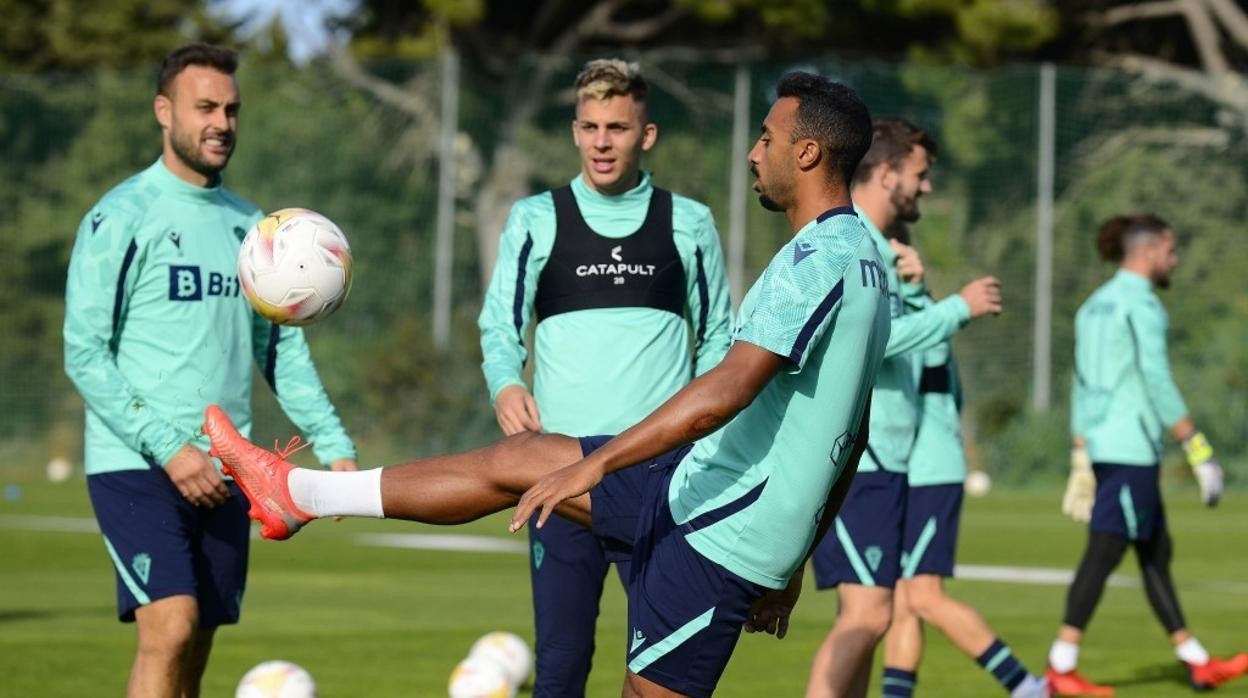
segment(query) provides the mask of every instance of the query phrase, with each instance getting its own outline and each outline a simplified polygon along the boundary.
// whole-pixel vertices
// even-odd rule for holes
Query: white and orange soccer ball
[[[509,679],[501,665],[487,658],[481,657],[468,657],[459,663],[452,672],[448,684],[448,698],[514,698],[516,694],[516,687]]]
[[[238,275],[244,295],[257,312],[275,323],[289,325],[307,325],[323,319],[335,311],[347,297],[352,280],[352,257],[347,239],[339,227],[326,217],[308,209],[288,208],[270,213],[254,225],[244,238],[238,260]]]
[[[474,643],[469,653],[469,658],[482,658],[493,662],[501,667],[510,682],[517,687],[525,686],[531,677],[534,666],[533,654],[526,642],[516,634],[503,631],[496,631],[485,634]]]
[[[282,660],[270,660],[262,663],[249,670],[240,681],[236,690],[235,698],[316,698],[317,692],[314,680],[308,672],[296,664]]]

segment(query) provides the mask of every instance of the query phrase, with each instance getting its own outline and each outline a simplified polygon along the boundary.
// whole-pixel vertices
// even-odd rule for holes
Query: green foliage
[[[228,42],[233,27],[221,24],[209,17],[201,0],[112,0],[105,2],[90,0],[0,0],[0,70],[27,72],[77,72],[108,67],[150,66],[178,45],[194,38],[216,43]]]
[[[1101,73],[1059,72],[1052,373],[1054,412],[1031,414],[1032,315],[1035,219],[1035,68],[989,71],[828,61],[814,66],[857,87],[875,115],[904,114],[933,130],[943,147],[914,237],[927,259],[930,285],[942,298],[981,273],[1002,278],[1007,307],[1003,316],[973,324],[955,339],[969,406],[964,424],[975,455],[996,477],[1021,481],[1061,472],[1066,459],[1065,408],[1071,371],[1073,313],[1089,292],[1112,272],[1094,257],[1090,234],[1104,217],[1127,209],[1153,208],[1176,226],[1183,244],[1174,290],[1163,296],[1172,317],[1171,360],[1194,416],[1227,462],[1242,460],[1248,436],[1248,303],[1235,265],[1225,263],[1248,213],[1245,143],[1210,126],[1216,112],[1202,101],[1176,91],[1139,93],[1127,78]],[[285,63],[246,64],[240,72],[243,102],[238,151],[226,175],[229,186],[267,210],[308,205],[338,221],[352,241],[357,280],[344,310],[308,332],[327,387],[353,433],[385,432],[426,452],[475,445],[496,434],[480,371],[475,321],[481,295],[469,180],[461,191],[456,231],[451,351],[441,355],[429,345],[436,163],[425,158],[432,138],[315,63],[299,70]],[[0,82],[0,176],[12,184],[0,192],[0,204],[10,214],[0,221],[0,325],[10,330],[0,335],[0,436],[38,432],[81,414],[61,369],[60,333],[64,272],[77,222],[107,189],[157,158],[159,137],[151,112],[149,77],[139,72],[102,72],[74,80],[10,77]],[[650,107],[661,137],[643,163],[657,183],[710,205],[723,232],[728,227],[732,70],[694,63],[657,64],[667,80],[655,83]],[[565,184],[579,167],[568,133],[568,106],[556,103],[520,131],[519,147],[534,159],[533,191]],[[488,76],[466,68],[461,97],[461,131],[484,149],[498,136],[500,101]],[[745,277],[750,282],[790,235],[783,219],[752,203],[746,209]],[[767,109],[770,86],[787,65],[755,66],[750,107],[754,124]],[[258,398],[257,433],[271,438],[290,429],[268,398]],[[437,69],[430,63],[405,63],[392,68],[409,77]]]

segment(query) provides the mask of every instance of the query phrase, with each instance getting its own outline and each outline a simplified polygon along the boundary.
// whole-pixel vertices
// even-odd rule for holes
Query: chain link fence
[[[1179,88],[1111,72],[1023,65],[990,70],[814,59],[802,64],[727,65],[673,58],[642,63],[652,88],[651,117],[660,127],[659,143],[644,159],[657,184],[704,202],[713,209],[724,243],[737,300],[789,233],[783,220],[754,203],[744,157],[772,98],[777,77],[793,67],[816,70],[857,88],[876,116],[903,115],[931,130],[941,145],[931,194],[913,231],[937,296],[956,292],[964,282],[989,272],[1001,278],[1008,308],[1002,316],[975,323],[954,340],[968,397],[964,425],[973,464],[1012,484],[1054,481],[1065,469],[1074,312],[1086,295],[1112,272],[1095,258],[1094,230],[1109,214],[1148,209],[1169,220],[1180,235],[1182,262],[1165,301],[1171,316],[1171,360],[1194,416],[1228,461],[1242,460],[1248,425],[1248,300],[1238,276],[1248,209],[1248,143],[1242,125],[1205,99]],[[503,218],[516,197],[569,182],[580,167],[569,131],[574,99],[569,87],[580,61],[522,66],[502,78],[447,58],[439,63],[372,65],[370,74],[321,63],[302,68],[244,64],[240,73],[243,101],[237,153],[226,174],[227,185],[267,210],[304,205],[335,218],[351,239],[357,269],[352,297],[336,317],[307,330],[323,379],[369,463],[475,445],[498,434],[480,373],[475,317]],[[0,78],[0,238],[8,253],[0,257],[0,454],[17,454],[7,467],[39,466],[53,455],[79,460],[82,406],[62,372],[60,335],[65,269],[78,220],[105,191],[160,155],[148,75],[101,73],[79,78]],[[258,381],[256,437],[263,441],[290,429]]]

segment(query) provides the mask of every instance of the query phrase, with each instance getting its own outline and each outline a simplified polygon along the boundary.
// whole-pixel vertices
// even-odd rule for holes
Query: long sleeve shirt
[[[275,325],[255,314],[239,291],[237,257],[243,235],[262,215],[257,208],[220,185],[199,188],[179,179],[159,161],[109,191],[81,221],[69,265],[64,328],[65,370],[86,402],[85,465],[87,474],[161,467],[188,441],[206,450],[209,444],[200,429],[207,404],[219,403],[246,435],[250,431],[252,367],[257,362],[286,414],[307,436],[324,464],[356,453],[320,382],[301,329]]]
[[[684,317],[647,307],[620,307],[580,310],[554,315],[537,323],[534,344],[535,366],[533,391],[545,431],[579,435],[619,433],[652,411],[692,379],[721,361],[731,341],[731,309],[721,247],[710,209],[696,201],[673,194],[672,236],[685,270],[686,298]],[[499,253],[479,318],[484,374],[492,401],[505,386],[524,385],[523,370],[530,353],[524,341],[534,319],[534,303],[539,278],[552,250],[556,232],[555,207],[550,191],[514,203],[501,237]],[[644,173],[637,187],[618,196],[605,196],[588,187],[579,174],[570,185],[583,218],[596,234],[620,239],[636,231],[646,215],[653,189],[649,175]]]

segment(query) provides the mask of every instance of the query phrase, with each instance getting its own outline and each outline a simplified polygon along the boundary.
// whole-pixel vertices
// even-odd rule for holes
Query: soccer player
[[[967,465],[960,432],[961,388],[949,340],[922,352],[922,368],[919,376],[920,418],[907,472],[908,487],[904,518],[900,577],[895,588],[892,622],[884,639],[884,669],[882,695],[888,698],[908,698],[913,694],[923,649],[923,623],[933,624],[959,648],[986,669],[1011,695],[1047,697],[1044,680],[1029,673],[972,607],[945,594],[943,578],[952,577]],[[935,303],[920,277],[902,285],[902,297],[909,310],[921,311]],[[909,230],[903,222],[886,229],[886,237],[904,254],[911,254]]]
[[[892,326],[884,362],[873,390],[869,444],[846,501],[835,521],[832,532],[821,541],[812,559],[818,589],[837,588],[841,606],[836,622],[814,657],[807,696],[865,695],[869,684],[872,653],[890,625],[893,603],[893,588],[900,575],[906,492],[906,472],[917,430],[919,400],[917,379],[921,350],[938,346],[972,319],[1001,311],[999,283],[990,276],[968,283],[961,292],[914,313],[902,302],[901,282],[921,279],[922,263],[914,249],[887,241],[882,232],[898,221],[907,223],[919,220],[918,198],[932,190],[928,174],[938,150],[935,141],[924,131],[906,120],[889,118],[875,121],[871,148],[859,164],[853,179],[852,198],[885,265],[878,271],[888,289]]]
[[[322,473],[296,468],[238,436],[220,410],[208,408],[204,430],[253,503],[265,537],[287,538],[312,518],[335,515],[381,516],[444,524],[460,523],[513,506],[512,531],[524,525],[536,511],[542,528],[553,510],[632,550],[629,585],[629,646],[625,696],[710,696],[743,628],[784,636],[800,588],[804,561],[838,506],[862,448],[870,393],[889,333],[886,278],[874,245],[851,207],[847,183],[870,142],[870,116],[855,92],[823,78],[800,72],[785,75],[750,157],[763,206],[784,212],[795,237],[778,251],[742,303],[734,341],[723,361],[688,384],[641,422],[615,437],[574,437],[526,430],[471,452],[356,473]]]
[[[1167,289],[1178,260],[1175,233],[1167,223],[1151,213],[1110,217],[1098,230],[1096,243],[1101,260],[1118,264],[1119,270],[1083,303],[1075,318],[1075,379],[1072,398],[1072,469],[1063,503],[1064,512],[1090,525],[1086,547],[1067,595],[1064,619],[1049,655],[1048,679],[1056,695],[1113,695],[1113,688],[1088,681],[1076,669],[1080,642],[1108,579],[1130,545],[1135,551],[1149,604],[1168,635],[1179,660],[1188,668],[1193,689],[1213,688],[1248,671],[1248,652],[1225,660],[1212,657],[1186,626],[1171,577],[1172,546],[1158,483],[1163,431],[1168,430],[1180,442],[1199,485],[1202,502],[1215,507],[1222,493],[1222,470],[1206,437],[1196,428],[1171,375],[1167,357],[1167,314],[1154,289]]]
[[[246,574],[249,532],[246,502],[205,451],[208,443],[198,430],[205,405],[219,403],[246,432],[249,428],[253,356],[288,416],[314,441],[317,457],[337,470],[356,470],[356,453],[321,386],[300,329],[275,326],[256,315],[241,296],[235,269],[242,236],[263,214],[223,186],[221,174],[234,150],[240,104],[232,50],[192,43],[171,52],[160,66],[153,109],[163,135],[163,153],[155,163],[110,190],[82,220],[69,265],[64,329],[65,367],[86,404],[85,457],[88,490],[116,577],[119,618],[137,625],[138,645],[129,678],[127,696],[197,696],[216,628],[238,621]]]
[[[647,120],[647,84],[636,65],[619,60],[597,60],[587,63],[575,80],[577,104],[571,132],[581,158],[581,172],[566,186],[516,202],[500,240],[500,253],[480,316],[483,368],[500,427],[507,436],[528,430],[570,434],[615,434],[636,423],[692,379],[720,361],[731,342],[729,298],[721,248],[711,213],[706,206],[654,186],[641,167],[641,155],[655,145],[658,128]],[[541,528],[529,527],[531,575],[536,633],[535,698],[583,696],[594,650],[595,623],[609,560],[618,560],[621,579],[627,579],[626,565],[586,528],[557,517]],[[526,388],[522,375],[527,353],[524,340],[536,309],[534,395]]]

